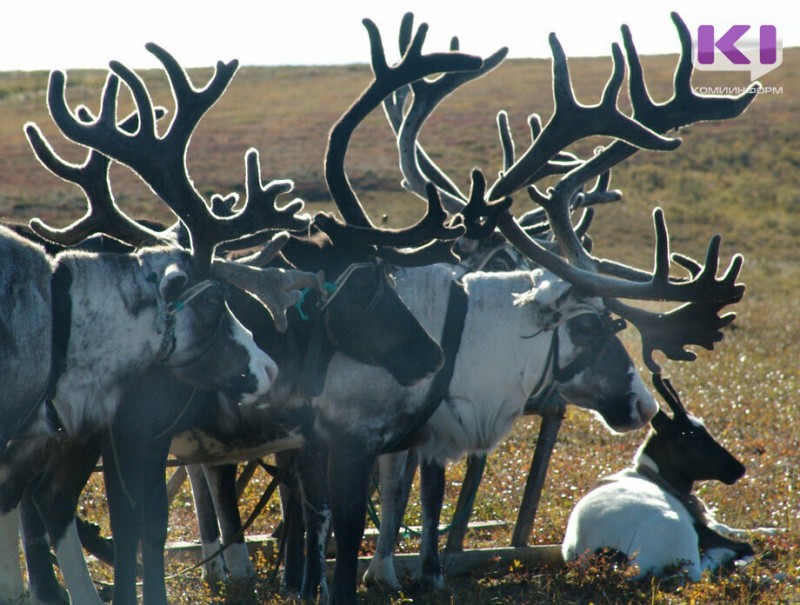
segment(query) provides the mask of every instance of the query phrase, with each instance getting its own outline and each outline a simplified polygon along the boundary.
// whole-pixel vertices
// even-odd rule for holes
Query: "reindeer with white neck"
[[[658,577],[681,570],[691,581],[698,581],[704,571],[715,571],[731,561],[746,559],[754,554],[751,545],[728,536],[740,536],[744,531],[730,528],[715,520],[710,510],[693,492],[695,482],[715,479],[730,486],[744,475],[745,467],[712,437],[702,422],[687,412],[669,381],[654,374],[654,385],[673,412],[672,418],[660,410],[651,421],[651,430],[635,455],[632,467],[600,480],[596,487],[580,499],[570,514],[562,547],[564,561],[573,561],[605,551],[621,556],[638,568],[636,579],[652,573]]]

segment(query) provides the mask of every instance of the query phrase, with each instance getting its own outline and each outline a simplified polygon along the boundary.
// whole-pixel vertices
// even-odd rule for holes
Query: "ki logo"
[[[729,71],[749,71],[751,82],[780,66],[783,59],[782,45],[775,25],[762,25],[755,27],[748,25],[737,24],[726,28],[710,25],[700,25],[693,40],[693,65],[700,70]]]

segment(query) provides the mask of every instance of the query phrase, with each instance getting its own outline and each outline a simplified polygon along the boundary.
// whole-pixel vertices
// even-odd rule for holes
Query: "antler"
[[[277,330],[282,333],[288,329],[287,309],[301,299],[301,289],[312,289],[323,290],[321,274],[273,267],[263,268],[280,250],[290,237],[285,231],[273,236],[271,241],[260,250],[252,255],[234,261],[215,259],[212,264],[212,272],[215,276],[248,292],[260,301],[269,312],[273,319]]]
[[[348,145],[354,131],[364,118],[395,91],[437,73],[470,72],[481,69],[484,62],[478,57],[454,51],[443,53],[421,54],[427,31],[427,24],[422,24],[412,38],[410,34],[411,24],[407,19],[403,21],[408,40],[403,50],[403,56],[397,64],[391,66],[387,64],[380,33],[374,23],[367,18],[363,22],[370,40],[372,70],[374,77],[372,81],[331,130],[326,153],[325,176],[331,194],[348,226],[356,228],[362,241],[366,241],[368,234],[374,234],[374,243],[386,246],[411,246],[436,239],[441,240],[452,240],[463,234],[464,227],[443,224],[448,217],[442,205],[440,196],[429,190],[423,195],[428,201],[428,210],[425,217],[417,224],[401,231],[379,230],[371,223],[347,178],[344,165]],[[321,225],[324,230],[329,231],[327,225]]]
[[[685,417],[687,414],[686,410],[681,401],[677,392],[669,380],[663,377],[657,372],[652,375],[653,384],[658,392],[669,406],[675,415]]]
[[[49,108],[55,122],[68,138],[94,149],[133,169],[185,224],[189,232],[193,255],[199,267],[208,267],[216,247],[221,242],[233,241],[252,232],[269,229],[304,229],[308,222],[295,217],[304,204],[298,199],[281,208],[274,206],[278,196],[293,190],[292,181],[278,180],[262,185],[258,155],[255,149],[248,150],[245,159],[247,194],[242,210],[229,217],[219,217],[212,212],[188,175],[186,153],[190,139],[200,120],[226,90],[238,67],[238,62],[218,62],[213,75],[203,89],[195,89],[185,71],[170,54],[156,44],[150,43],[145,47],[160,60],[167,74],[176,104],[175,115],[163,136],[158,133],[152,100],[143,82],[137,74],[118,62],[110,62],[111,71],[104,86],[99,116],[90,123],[81,122],[69,109],[65,97],[66,75],[58,71],[51,72],[48,94]],[[120,79],[130,88],[141,124],[136,134],[129,134],[119,129],[113,119],[116,114]]]
[[[473,170],[471,196],[466,198],[423,151],[417,140],[420,128],[440,100],[471,77],[448,75],[433,83],[422,82],[396,83],[396,95],[384,106],[397,137],[405,186],[420,195],[423,185],[432,180],[442,189],[444,199],[463,207],[470,225],[483,217],[488,227],[496,223],[508,240],[535,263],[555,273],[588,294],[605,297],[614,311],[631,320],[641,331],[646,364],[654,371],[659,367],[652,359],[653,350],[660,350],[672,359],[692,359],[694,355],[683,348],[693,343],[709,348],[722,337],[720,330],[732,320],[734,315],[719,315],[722,308],[741,299],[745,286],[736,282],[743,260],[736,254],[719,278],[719,235],[710,240],[704,265],[670,253],[668,232],[661,208],[654,211],[655,245],[653,270],[644,271],[606,259],[594,258],[581,240],[581,228],[572,227],[571,213],[578,208],[619,200],[621,193],[608,189],[610,170],[640,149],[667,151],[675,149],[682,141],[666,136],[667,132],[693,122],[738,116],[752,100],[752,94],[725,98],[696,95],[691,88],[691,41],[684,23],[673,13],[681,44],[681,57],[676,71],[674,96],[667,103],[656,104],[647,93],[638,56],[628,29],[623,27],[625,55],[618,45],[612,45],[613,69],[597,105],[582,105],[575,97],[565,54],[555,35],[551,35],[554,112],[544,127],[536,114],[530,117],[531,145],[517,158],[505,113],[498,114],[498,127],[503,155],[503,171],[490,186]],[[598,134],[613,141],[585,161],[564,150],[579,140]],[[508,208],[511,194],[523,189],[542,209],[516,220]],[[617,298],[688,303],[670,312],[659,314],[621,304]],[[558,253],[530,236],[522,225],[540,224],[544,218],[559,248]],[[632,116],[625,115],[617,105],[624,76],[626,59],[631,71],[629,94],[633,108]],[[691,269],[689,278],[670,276],[671,260]],[[551,175],[561,175],[555,186],[543,193],[535,184]],[[409,23],[404,21],[400,38],[401,50],[409,47]],[[582,191],[593,178],[597,182],[589,192]],[[486,60],[484,66],[502,57],[497,53]],[[586,213],[580,223],[585,226],[592,215]]]
[[[115,202],[109,179],[110,158],[93,149],[89,150],[83,163],[79,165],[67,162],[56,153],[36,124],[28,122],[24,128],[29,143],[40,162],[55,175],[78,186],[84,191],[88,204],[87,214],[62,230],[50,227],[37,217],[30,221],[30,228],[40,236],[50,241],[66,246],[73,246],[94,234],[102,232],[112,235],[134,246],[150,245],[172,240],[170,231],[156,232],[125,216]],[[138,114],[134,113],[120,122],[118,126],[122,132],[134,133],[139,126]],[[86,107],[77,107],[77,115],[84,122],[91,122],[94,118]],[[161,118],[167,111],[161,107],[155,107],[155,119]]]

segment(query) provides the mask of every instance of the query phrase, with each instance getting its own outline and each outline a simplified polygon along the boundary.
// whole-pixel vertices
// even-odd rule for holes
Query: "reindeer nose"
[[[657,405],[652,397],[645,398],[637,397],[636,408],[637,412],[643,424],[648,423],[655,415],[658,409]]]
[[[278,370],[277,366],[273,363],[267,363],[266,368],[267,378],[269,385],[267,389],[271,388],[271,387],[277,379],[278,374]]]

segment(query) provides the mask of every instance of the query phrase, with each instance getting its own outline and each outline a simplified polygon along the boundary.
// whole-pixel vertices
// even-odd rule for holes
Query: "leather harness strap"
[[[440,345],[444,354],[444,362],[442,367],[434,377],[429,387],[425,401],[408,429],[385,448],[383,452],[401,451],[410,447],[415,435],[424,425],[442,402],[447,399],[454,371],[456,358],[460,347],[468,306],[468,297],[462,283],[457,280],[452,280],[450,287],[448,305]]]
[[[46,385],[38,400],[31,409],[29,419],[43,402],[46,407],[47,421],[51,428],[56,432],[64,431],[64,426],[53,400],[56,393],[56,384],[66,368],[67,351],[71,332],[72,310],[72,301],[70,293],[72,282],[72,275],[68,267],[63,264],[58,264],[51,277],[51,318],[52,324],[51,347],[51,364]]]

